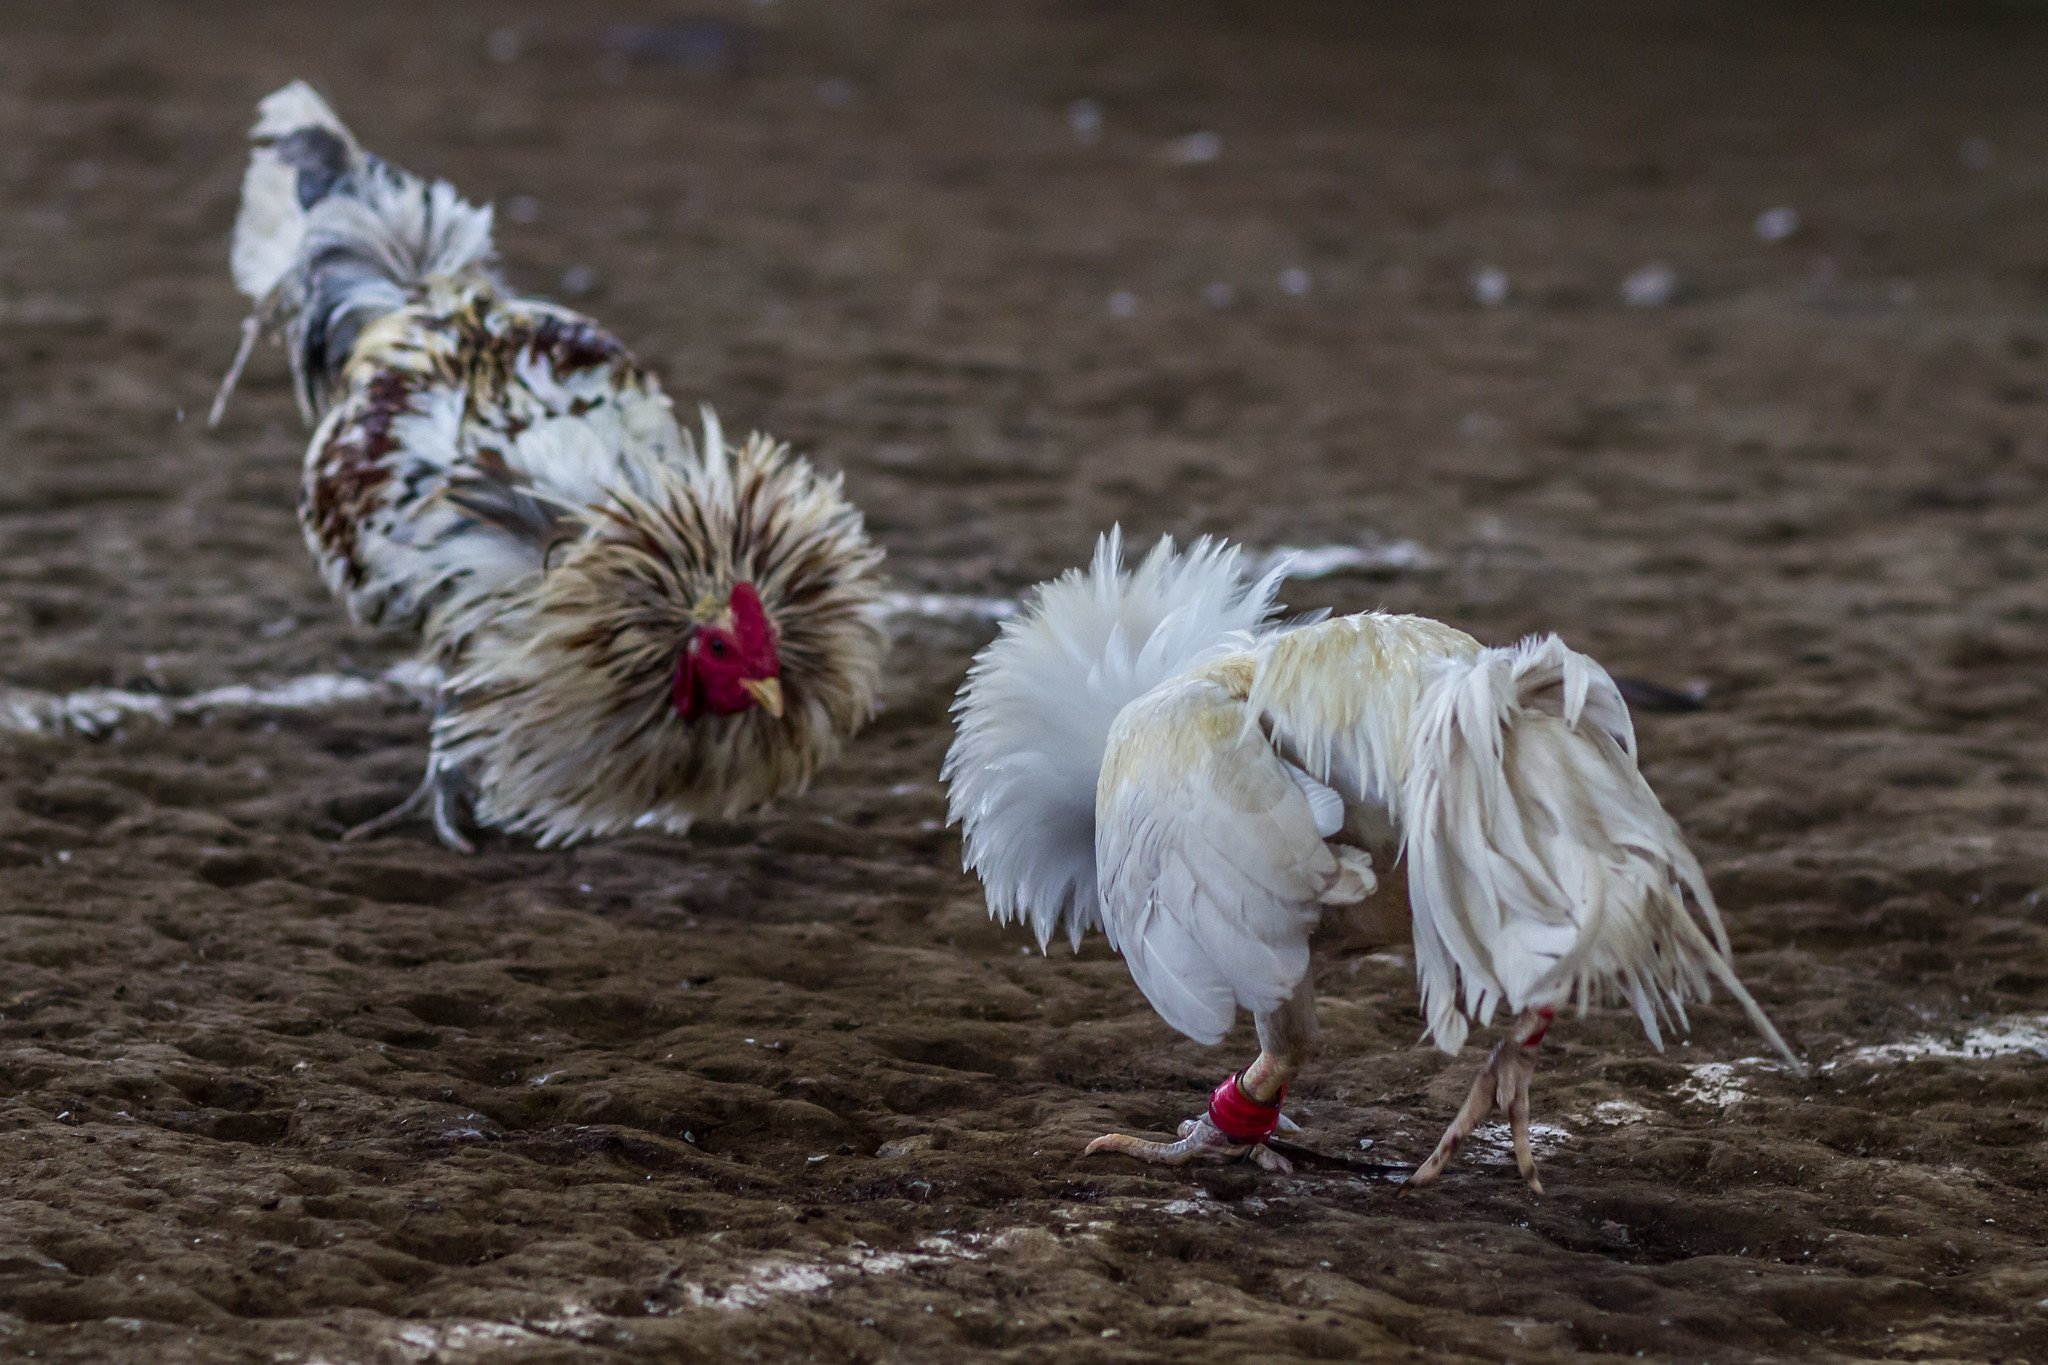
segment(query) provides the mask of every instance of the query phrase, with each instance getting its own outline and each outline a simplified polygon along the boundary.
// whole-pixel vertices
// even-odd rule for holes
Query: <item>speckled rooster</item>
[[[1287,1164],[1265,1144],[1281,1123],[1281,1100],[1315,1040],[1311,939],[1330,921],[1347,921],[1349,943],[1413,943],[1428,1037],[1448,1053],[1503,1009],[1513,1020],[1437,1147],[1409,1183],[1429,1184],[1496,1105],[1509,1118],[1519,1170],[1540,1191],[1527,1135],[1536,1048],[1559,1009],[1616,994],[1632,1005],[1653,1044],[1718,982],[1789,1061],[1792,1055],[1732,971],[1728,941],[1700,867],[1637,769],[1631,716],[1606,671],[1552,636],[1497,649],[1426,618],[1370,613],[1280,627],[1273,618],[1279,573],[1248,583],[1235,550],[1204,541],[1179,554],[1168,540],[1128,571],[1114,532],[1100,543],[1092,567],[1051,582],[978,658],[956,705],[958,732],[946,763],[951,809],[996,919],[1028,921],[1043,947],[1062,924],[1075,943],[1099,926],[1169,1025],[1205,1044],[1221,1042],[1241,1007],[1253,1014],[1262,1051],[1250,1067],[1223,1082],[1173,1143],[1111,1133],[1088,1147],[1166,1163],[1251,1157],[1274,1170]],[[1399,860],[1406,886],[1382,886]]]
[[[467,852],[463,817],[554,845],[640,826],[681,832],[697,814],[733,814],[801,787],[871,714],[886,640],[875,620],[879,556],[836,481],[762,435],[729,447],[708,410],[701,444],[679,428],[657,380],[597,324],[571,311],[509,292],[492,269],[491,211],[366,153],[313,90],[296,82],[261,102],[232,250],[233,279],[254,304],[222,403],[261,333],[279,335],[288,349],[300,404],[313,431],[299,517],[328,584],[360,622],[416,633],[442,674],[425,780],[407,803],[352,836],[427,808],[444,843]]]

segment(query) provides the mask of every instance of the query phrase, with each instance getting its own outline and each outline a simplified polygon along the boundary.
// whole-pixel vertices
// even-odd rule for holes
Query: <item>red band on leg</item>
[[[1541,1007],[1535,1011],[1542,1021],[1536,1030],[1519,1045],[1524,1048],[1535,1048],[1544,1040],[1555,1015],[1555,1010],[1551,1007]]]
[[[1278,1126],[1285,1087],[1268,1103],[1257,1102],[1244,1092],[1236,1074],[1217,1086],[1210,1096],[1207,1114],[1209,1123],[1233,1143],[1261,1144],[1274,1133]]]

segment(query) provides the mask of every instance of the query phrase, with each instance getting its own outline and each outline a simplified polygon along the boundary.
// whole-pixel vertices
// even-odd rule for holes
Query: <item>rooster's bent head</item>
[[[480,821],[550,846],[638,827],[682,832],[695,816],[729,817],[800,789],[873,713],[887,639],[879,624],[879,554],[838,484],[778,443],[761,436],[729,448],[709,421],[703,446],[690,442],[681,459],[648,463],[590,505],[561,514],[534,572],[506,591],[479,599],[472,619],[445,621],[437,633],[451,642],[435,731],[438,754],[475,784]]]
[[[778,720],[784,711],[777,633],[766,614],[758,590],[749,582],[736,583],[724,608],[693,629],[677,663],[670,693],[676,713],[687,722],[702,714],[722,716],[737,715],[757,705]]]

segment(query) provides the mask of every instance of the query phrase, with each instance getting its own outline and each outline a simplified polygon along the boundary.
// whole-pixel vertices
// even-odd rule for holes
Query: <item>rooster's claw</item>
[[[429,812],[438,837],[445,846],[458,853],[474,854],[476,845],[462,832],[459,810],[467,804],[467,790],[459,778],[437,760],[430,760],[426,775],[416,790],[396,807],[346,830],[341,837],[344,842],[352,842],[384,832],[425,811]]]
[[[1177,1141],[1167,1142],[1114,1133],[1096,1138],[1084,1149],[1084,1156],[1102,1152],[1113,1152],[1151,1163],[1178,1166],[1199,1162],[1221,1164],[1246,1158],[1270,1172],[1286,1173],[1292,1170],[1292,1163],[1263,1143],[1246,1144],[1230,1141],[1203,1116],[1182,1121]]]

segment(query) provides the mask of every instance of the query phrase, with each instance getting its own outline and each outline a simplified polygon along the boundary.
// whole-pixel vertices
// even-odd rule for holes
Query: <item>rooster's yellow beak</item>
[[[784,713],[783,691],[778,678],[742,680],[741,685],[753,698],[757,704],[775,718],[781,718]]]

